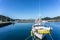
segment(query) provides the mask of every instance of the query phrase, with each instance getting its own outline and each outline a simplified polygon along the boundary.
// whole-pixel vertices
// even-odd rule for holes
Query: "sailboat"
[[[43,38],[46,34],[50,34],[50,33],[52,29],[51,27],[47,27],[41,24],[46,21],[42,21],[41,18],[38,18],[35,22],[35,24],[33,24],[31,32],[31,36],[35,36],[40,39],[42,40]]]

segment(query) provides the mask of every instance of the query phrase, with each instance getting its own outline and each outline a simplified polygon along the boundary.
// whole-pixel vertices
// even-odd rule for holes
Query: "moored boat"
[[[36,36],[38,38],[42,40],[43,38],[46,34],[50,34],[50,33],[52,29],[51,27],[47,27],[43,25],[42,24],[43,20],[42,22],[41,17],[39,20],[39,18],[34,22],[36,23],[32,26],[31,35],[32,36]],[[44,23],[45,23],[45,22],[44,21]],[[32,35],[32,34],[33,34],[34,35]]]

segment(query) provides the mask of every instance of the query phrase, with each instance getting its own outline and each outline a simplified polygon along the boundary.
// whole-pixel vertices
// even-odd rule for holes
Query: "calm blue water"
[[[30,37],[30,31],[33,24],[34,23],[15,23],[13,26],[13,24],[0,28],[0,40],[25,40],[29,35]],[[53,28],[52,34],[51,34],[53,38],[53,40],[60,40],[60,22],[47,22],[49,23],[45,23]],[[51,40],[51,39],[49,35],[46,35],[47,40]],[[30,38],[30,40],[31,40],[31,39]]]

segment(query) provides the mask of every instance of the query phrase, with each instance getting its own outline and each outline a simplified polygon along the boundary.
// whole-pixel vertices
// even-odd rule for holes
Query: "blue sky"
[[[0,0],[0,14],[3,15],[8,16],[15,19],[32,19],[30,18],[34,19],[38,16],[41,15],[41,17],[51,17],[60,16],[60,0]]]

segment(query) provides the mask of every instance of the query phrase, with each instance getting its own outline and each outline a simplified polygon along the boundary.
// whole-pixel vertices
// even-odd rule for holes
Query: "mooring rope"
[[[53,40],[53,38],[49,32],[49,36],[51,37],[51,40]]]
[[[27,40],[32,36],[30,36],[25,39],[26,40]]]

